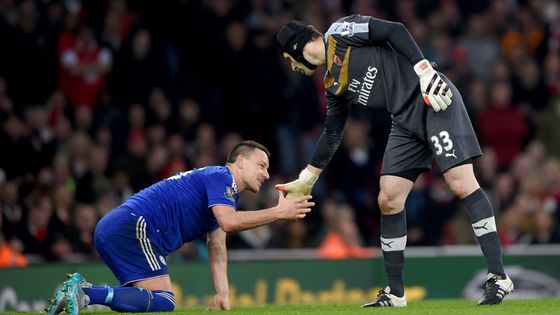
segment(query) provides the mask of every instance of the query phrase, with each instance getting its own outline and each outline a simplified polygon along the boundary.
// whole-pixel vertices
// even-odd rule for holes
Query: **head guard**
[[[296,60],[312,70],[316,69],[316,66],[312,64],[303,57],[303,48],[312,38],[315,31],[305,23],[300,21],[293,20],[281,28],[277,34],[277,42],[282,52],[286,52]]]

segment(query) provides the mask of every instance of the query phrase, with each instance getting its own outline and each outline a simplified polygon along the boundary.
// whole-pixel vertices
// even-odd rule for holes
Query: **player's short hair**
[[[263,145],[255,141],[249,140],[245,140],[235,145],[228,155],[227,163],[235,163],[235,162],[240,154],[248,158],[253,152],[256,149],[262,150],[270,158],[270,151]]]

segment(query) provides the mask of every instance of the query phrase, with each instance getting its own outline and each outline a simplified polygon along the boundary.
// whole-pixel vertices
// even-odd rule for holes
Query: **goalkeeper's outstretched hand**
[[[444,110],[451,104],[452,100],[451,99],[453,95],[448,85],[434,69],[427,59],[423,59],[414,66],[414,70],[419,77],[421,91],[426,104],[431,106],[436,112]]]
[[[287,194],[286,198],[291,199],[299,197],[304,196],[310,195],[314,184],[318,178],[318,176],[312,173],[309,170],[305,169],[301,171],[298,179],[288,183],[275,185],[275,188],[280,191],[288,193]]]

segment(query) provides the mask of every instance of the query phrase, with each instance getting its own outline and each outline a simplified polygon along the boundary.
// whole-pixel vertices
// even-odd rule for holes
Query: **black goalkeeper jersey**
[[[345,124],[353,104],[386,110],[394,116],[407,110],[421,94],[418,77],[412,66],[424,58],[418,47],[406,28],[402,24],[359,15],[352,15],[341,19],[332,24],[324,36],[326,51],[326,69],[324,80],[328,104],[325,128],[310,164],[323,169],[327,165],[342,139]]]
[[[353,15],[339,20],[332,24],[324,36],[327,54],[326,58],[327,66],[324,81],[329,103],[329,111],[335,111],[339,107],[349,106],[351,104],[358,104],[379,109],[386,109],[392,114],[397,114],[410,102],[410,98],[416,96],[419,89],[419,80],[413,69],[413,64],[403,55],[396,52],[386,40],[373,40],[376,29],[376,24],[391,23],[359,15]]]

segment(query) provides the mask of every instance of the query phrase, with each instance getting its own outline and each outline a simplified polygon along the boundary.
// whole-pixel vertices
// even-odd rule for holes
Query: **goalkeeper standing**
[[[291,21],[277,32],[277,40],[284,56],[294,71],[310,76],[321,64],[326,66],[324,82],[328,104],[325,126],[309,165],[301,171],[298,179],[287,184],[277,185],[277,189],[287,192],[289,197],[308,195],[318,177],[329,162],[341,142],[345,125],[353,105],[388,110],[392,116],[392,126],[383,160],[378,201],[381,211],[381,242],[388,282],[387,287],[380,292],[375,301],[362,305],[367,307],[406,306],[403,275],[404,253],[407,236],[405,201],[420,173],[430,169],[433,156],[437,160],[446,182],[455,195],[464,203],[488,267],[488,274],[483,293],[478,305],[499,304],[505,296],[513,291],[513,283],[504,271],[501,254],[501,248],[492,207],[474,175],[472,159],[482,154],[459,91],[442,73],[437,72],[424,56],[403,24],[354,14],[335,21],[323,36],[312,26],[299,21]]]

